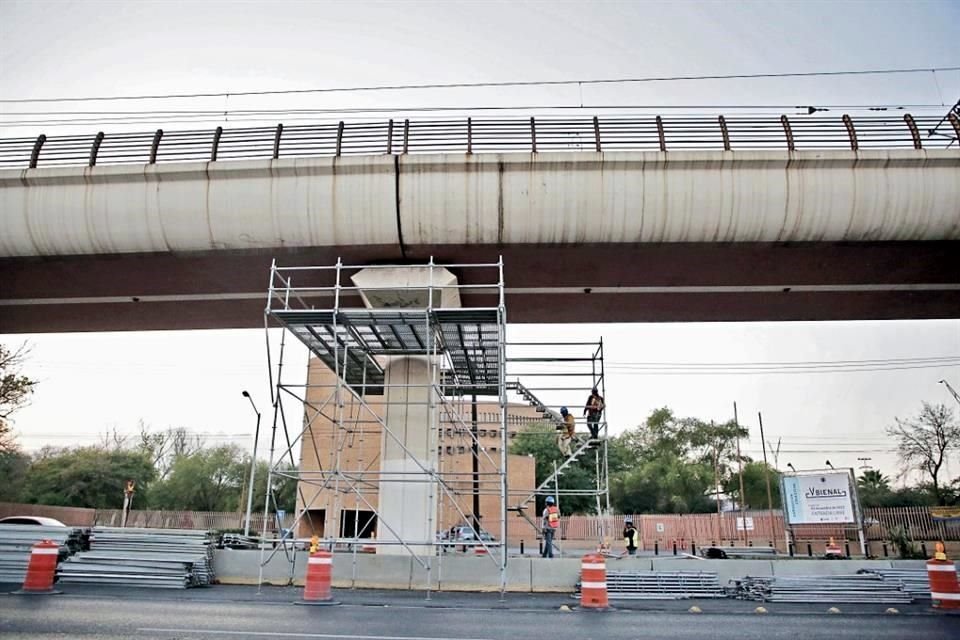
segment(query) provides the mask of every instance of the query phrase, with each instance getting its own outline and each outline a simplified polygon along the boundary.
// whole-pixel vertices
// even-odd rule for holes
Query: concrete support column
[[[424,357],[398,357],[391,360],[386,367],[384,420],[393,437],[385,433],[382,441],[381,456],[381,477],[379,491],[379,507],[381,522],[378,528],[378,540],[428,541],[433,539],[437,510],[437,487],[431,487],[431,479],[424,469],[436,468],[437,452],[431,449],[431,435],[437,428],[437,411],[431,411],[430,401],[439,402],[432,388],[429,361]],[[383,545],[378,550],[378,554],[409,554],[408,550],[401,545]],[[409,545],[417,554],[429,552],[429,547]]]
[[[408,548],[418,554],[430,553],[431,547],[409,543],[433,541],[438,524],[437,506],[439,489],[428,472],[439,467],[436,447],[440,399],[433,387],[433,366],[428,356],[414,353],[408,356],[396,355],[381,360],[385,372],[384,423],[389,433],[383,433],[381,452],[381,474],[379,488],[377,539],[383,541],[405,541],[408,547],[398,544],[378,546],[377,553],[387,555],[409,554]],[[460,306],[456,277],[444,268],[416,267],[365,269],[351,277],[368,308],[413,311],[425,311],[428,307],[455,308]],[[423,326],[425,314],[411,323]]]

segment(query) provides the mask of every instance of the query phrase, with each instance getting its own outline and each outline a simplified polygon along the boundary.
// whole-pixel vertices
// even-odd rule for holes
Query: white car
[[[0,519],[0,526],[5,525],[30,525],[56,527],[67,527],[64,523],[52,518],[36,516],[9,516]]]

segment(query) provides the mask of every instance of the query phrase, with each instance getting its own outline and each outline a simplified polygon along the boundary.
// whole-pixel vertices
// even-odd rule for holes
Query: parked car
[[[36,516],[9,516],[0,519],[0,525],[30,525],[43,526],[66,527],[64,523],[52,518]]]
[[[474,528],[468,525],[456,526],[451,530],[446,531],[439,534],[441,540],[453,545],[465,542],[472,542],[478,540],[478,537]],[[479,540],[486,542],[495,542],[496,538],[488,532],[481,529],[479,535]]]

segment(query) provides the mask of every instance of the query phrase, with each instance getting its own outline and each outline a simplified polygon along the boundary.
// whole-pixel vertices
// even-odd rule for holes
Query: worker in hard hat
[[[605,405],[604,398],[600,395],[597,387],[594,387],[591,392],[584,407],[584,415],[587,419],[587,423],[591,440],[599,440],[599,432],[602,415]]]
[[[624,541],[628,555],[636,555],[637,551],[637,543],[638,533],[633,524],[632,519],[626,519],[623,533]]]
[[[554,536],[560,525],[560,515],[559,510],[555,503],[555,499],[550,495],[545,500],[546,506],[542,513],[542,517],[543,549],[540,555],[545,558],[553,558],[553,542]]]
[[[573,415],[569,413],[568,409],[564,406],[560,410],[562,421],[558,438],[558,446],[562,454],[569,457],[572,453],[571,445],[576,444],[575,435],[575,419]]]

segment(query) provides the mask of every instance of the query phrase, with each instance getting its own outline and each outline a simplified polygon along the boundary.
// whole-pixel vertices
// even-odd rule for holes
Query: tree
[[[917,417],[903,420],[896,418],[896,425],[887,428],[886,433],[897,440],[897,450],[904,474],[918,467],[930,479],[933,493],[938,504],[942,505],[946,503],[946,497],[941,488],[940,474],[947,456],[950,452],[960,449],[960,425],[954,422],[952,411],[942,404],[934,405],[924,402],[922,410]]]
[[[23,496],[26,501],[32,503],[105,509],[122,507],[124,484],[130,479],[137,482],[139,496],[143,499],[145,490],[154,477],[155,471],[149,459],[140,452],[118,449],[110,450],[96,446],[70,449],[45,448],[35,456],[27,472]]]
[[[865,470],[857,479],[858,489],[858,495],[860,503],[863,507],[878,507],[893,506],[895,496],[891,488],[889,478],[880,471],[873,469]]]
[[[17,502],[21,500],[30,463],[29,456],[17,450],[10,450],[4,451],[0,450],[0,498],[0,502]]]
[[[716,503],[710,496],[718,482],[722,485],[727,484],[737,460],[736,439],[750,434],[747,429],[731,421],[719,424],[692,418],[678,419],[670,408],[665,407],[654,410],[643,424],[622,434],[615,439],[631,457],[621,473],[615,475],[611,470],[611,502],[617,510],[623,513],[657,512],[662,513],[688,513],[707,512],[715,509]]]
[[[766,478],[769,473],[772,504],[773,509],[780,508],[781,502],[779,485],[780,473],[768,465],[757,461],[750,461],[744,464],[743,472],[744,495],[742,500],[746,508],[753,509],[767,509],[768,503]],[[725,481],[724,491],[740,500],[739,489],[739,472],[730,475]]]
[[[509,453],[520,455],[529,455],[535,457],[535,481],[538,486],[554,472],[554,462],[561,465],[567,458],[561,453],[556,443],[556,432],[552,424],[544,423],[533,423],[520,432],[510,446]],[[588,453],[566,467],[560,478],[560,490],[573,490],[592,491],[596,489],[596,468],[594,454]],[[561,497],[561,509],[565,514],[586,513],[596,513],[596,497],[588,495]],[[631,456],[618,439],[611,439],[608,443],[608,465],[611,476],[622,468]],[[537,513],[543,508],[544,496],[538,498],[535,508]]]
[[[200,450],[190,454],[178,456],[172,463],[168,477],[151,489],[152,506],[165,509],[181,509],[205,511],[237,511],[240,507],[240,492],[248,467],[244,462],[240,448],[235,445],[224,445]]]
[[[191,434],[183,427],[169,427],[162,431],[151,431],[147,425],[141,420],[139,424],[140,432],[137,437],[136,448],[150,457],[157,471],[159,479],[164,480],[170,472],[173,462],[183,456],[187,456],[197,452],[204,447],[203,439],[199,435]]]
[[[21,373],[21,367],[29,349],[25,344],[12,350],[0,343],[0,452],[16,450],[16,446],[12,438],[9,417],[17,410],[26,405],[37,383]]]

